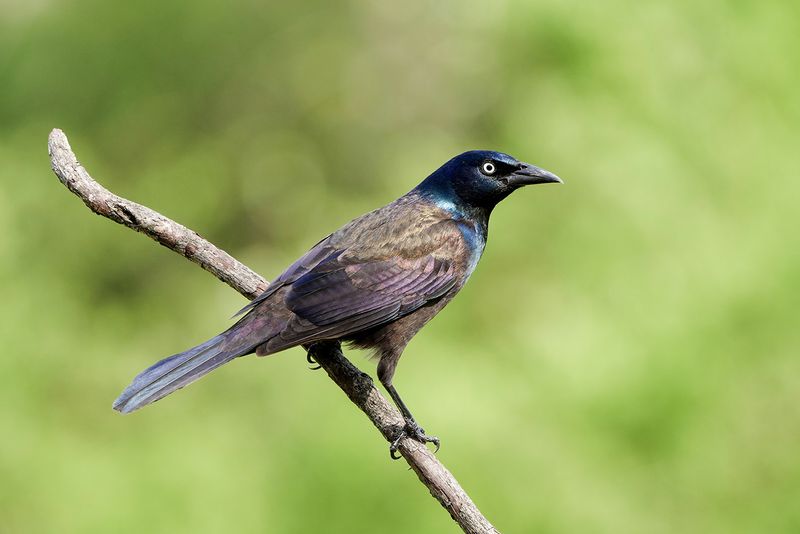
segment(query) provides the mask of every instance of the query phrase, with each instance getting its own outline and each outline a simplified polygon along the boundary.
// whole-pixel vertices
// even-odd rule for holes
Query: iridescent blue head
[[[454,209],[480,210],[489,213],[495,205],[517,189],[527,185],[547,183],[563,183],[558,176],[536,166],[519,161],[504,153],[489,151],[474,150],[456,156],[439,168],[419,185],[416,190],[443,207]]]

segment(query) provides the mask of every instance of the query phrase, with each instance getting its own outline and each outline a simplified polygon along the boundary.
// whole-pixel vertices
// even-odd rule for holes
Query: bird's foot
[[[399,434],[390,445],[390,455],[392,459],[398,459],[401,457],[398,453],[399,448],[399,444],[402,439],[407,437],[423,443],[433,443],[435,447],[434,453],[438,452],[440,445],[440,441],[438,437],[432,436],[428,436],[425,432],[414,419],[406,419],[404,427],[401,429]]]
[[[307,362],[312,366],[308,369],[315,370],[319,370],[322,366],[318,364],[318,363],[314,358],[312,354],[313,350],[308,350],[306,356]]]

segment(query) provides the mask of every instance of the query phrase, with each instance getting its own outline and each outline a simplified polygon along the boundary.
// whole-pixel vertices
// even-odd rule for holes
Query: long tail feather
[[[165,358],[137,375],[132,382],[113,403],[113,408],[123,413],[128,413],[154,402],[200,378],[220,366],[244,353],[227,342],[225,334],[221,334],[200,345],[181,353]]]

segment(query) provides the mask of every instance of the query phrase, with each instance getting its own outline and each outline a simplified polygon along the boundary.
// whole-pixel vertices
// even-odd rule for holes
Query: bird
[[[489,217],[497,204],[513,192],[527,185],[564,182],[555,174],[497,151],[472,150],[453,157],[401,198],[361,216],[325,237],[285,270],[266,289],[233,317],[242,316],[229,329],[201,344],[160,361],[140,373],[113,403],[113,409],[126,414],[156,401],[193,382],[226,363],[248,354],[267,356],[300,345],[306,347],[322,341],[341,341],[358,348],[371,349],[378,362],[376,375],[404,417],[405,426],[390,446],[390,455],[395,458],[400,438],[405,436],[440,447],[438,438],[426,434],[416,421],[392,383],[397,364],[408,342],[461,290],[475,269],[487,243]]]

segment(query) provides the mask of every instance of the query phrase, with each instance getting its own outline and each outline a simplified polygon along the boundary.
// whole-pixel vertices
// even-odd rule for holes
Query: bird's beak
[[[509,184],[516,187],[521,187],[527,185],[549,183],[563,183],[562,179],[556,175],[546,170],[540,168],[533,165],[520,162],[517,170],[512,173],[508,178]]]

